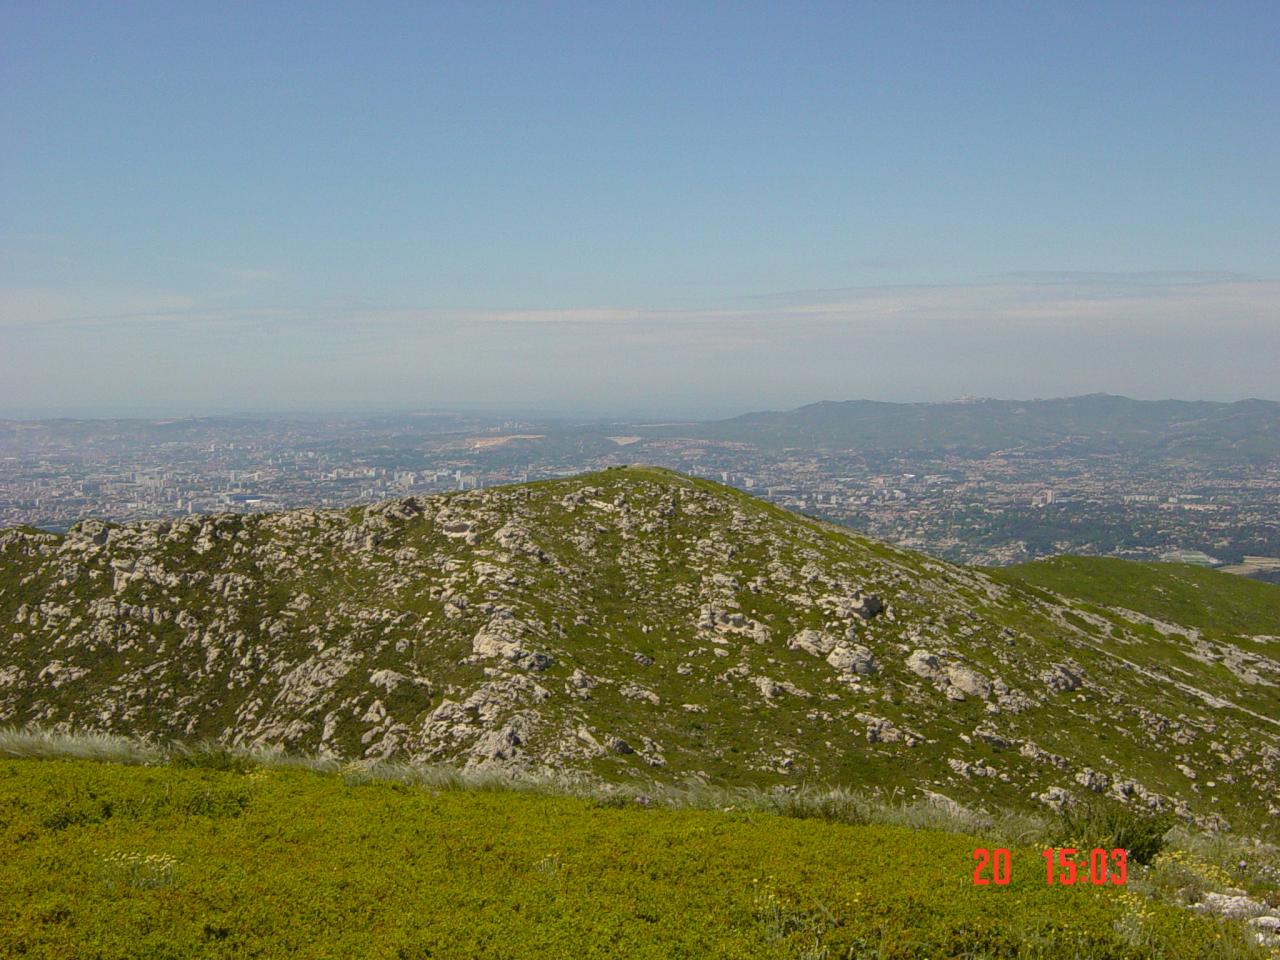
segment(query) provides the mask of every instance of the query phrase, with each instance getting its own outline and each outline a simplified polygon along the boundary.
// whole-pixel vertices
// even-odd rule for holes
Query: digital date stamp
[[[1087,859],[1081,858],[1082,851],[1076,848],[1065,847],[1042,850],[1041,854],[1045,862],[1045,880],[1048,885],[1060,885],[1091,884],[1097,886],[1115,885],[1122,886],[1127,883],[1127,851],[1122,848],[1109,849],[1095,848],[1088,851]],[[1010,883],[1012,872],[1012,854],[1008,848],[976,848],[971,856],[974,861],[973,882],[975,886],[1004,886]]]

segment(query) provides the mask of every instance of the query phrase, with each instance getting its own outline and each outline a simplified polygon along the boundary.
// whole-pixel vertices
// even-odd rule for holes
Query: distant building
[[[1172,550],[1160,554],[1160,560],[1165,562],[1180,563],[1200,566],[1213,567],[1222,565],[1222,561],[1201,551],[1187,550]]]

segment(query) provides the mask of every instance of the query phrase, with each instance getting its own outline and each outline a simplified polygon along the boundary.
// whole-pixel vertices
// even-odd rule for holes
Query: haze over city
[[[1280,14],[1274,4],[1234,4],[1231,18],[1206,5],[1074,4],[1033,10],[1010,4],[778,5],[466,4],[361,7],[285,5],[203,8],[147,3],[102,7],[5,4],[1,45],[0,416],[185,415],[230,411],[460,408],[588,415],[725,415],[828,398],[935,400],[968,395],[1031,398],[1105,391],[1143,398],[1280,399],[1280,190],[1276,190]]]

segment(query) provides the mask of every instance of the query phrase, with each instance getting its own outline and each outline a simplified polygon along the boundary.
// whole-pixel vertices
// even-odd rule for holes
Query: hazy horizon
[[[42,409],[0,408],[0,420],[33,422],[49,420],[187,420],[229,418],[262,419],[357,419],[369,417],[461,416],[545,420],[638,422],[646,418],[661,417],[692,421],[725,419],[753,413],[784,412],[822,403],[959,404],[989,401],[1008,403],[1035,403],[1079,399],[1091,396],[1107,396],[1142,402],[1205,402],[1227,404],[1247,401],[1280,402],[1262,397],[1137,397],[1097,390],[1094,394],[1012,397],[964,396],[929,399],[890,400],[874,397],[832,397],[811,399],[786,407],[757,406],[722,408],[712,405],[697,409],[629,409],[557,408],[511,402],[479,403],[455,402],[429,407],[387,406],[351,407],[300,407],[292,409],[213,409],[191,412],[178,412],[172,409],[86,408]]]

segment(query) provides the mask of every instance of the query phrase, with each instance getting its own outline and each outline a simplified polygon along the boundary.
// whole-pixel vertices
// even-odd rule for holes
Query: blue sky
[[[1280,397],[1280,6],[1273,3],[427,4],[0,3],[0,410],[194,413],[225,409],[406,408],[460,404],[609,412],[726,412],[830,398],[936,399],[966,395],[1047,396],[1101,389],[1141,396]]]

